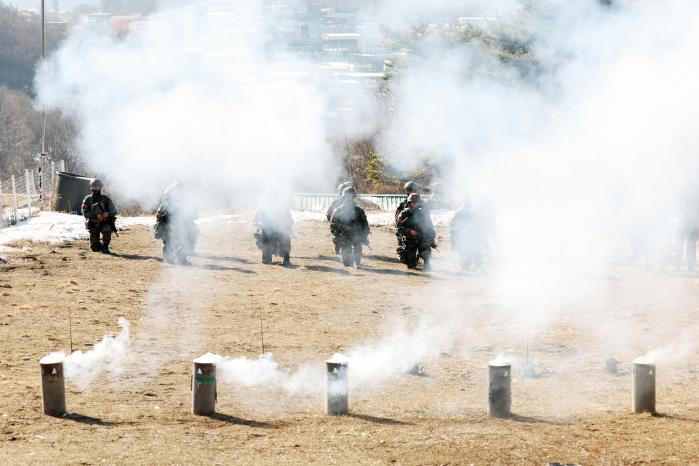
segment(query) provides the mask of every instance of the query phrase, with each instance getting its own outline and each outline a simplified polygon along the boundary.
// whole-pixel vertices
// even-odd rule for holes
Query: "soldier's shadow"
[[[368,256],[363,256],[367,259],[386,262],[398,264],[401,263],[399,259],[398,258],[380,255],[366,255]]]
[[[197,257],[204,259],[214,260],[228,262],[236,262],[248,265],[255,263],[252,261],[247,259],[230,256],[220,256],[210,255],[206,256],[202,255],[198,255]]]
[[[305,260],[318,260],[334,262],[339,262],[339,258],[336,256],[320,255],[318,255],[314,257],[308,256],[297,256],[296,259]]]
[[[163,262],[164,259],[162,257],[134,254],[129,254],[111,253],[112,256],[132,260],[153,260],[159,262]]]
[[[100,418],[93,417],[76,413],[66,413],[61,418],[79,423],[90,425],[109,426],[117,425],[120,423],[112,421],[104,420]]]
[[[408,276],[421,276],[421,274],[413,271],[404,270],[400,270],[380,268],[373,268],[364,266],[360,269],[365,272],[385,275]]]
[[[224,271],[232,271],[241,273],[246,274],[257,274],[257,272],[251,270],[235,267],[229,267],[216,264],[195,264],[190,262],[182,266],[189,267],[203,270]]]
[[[305,269],[314,271],[335,273],[345,275],[350,275],[350,272],[347,270],[318,265],[305,265],[304,267]]]

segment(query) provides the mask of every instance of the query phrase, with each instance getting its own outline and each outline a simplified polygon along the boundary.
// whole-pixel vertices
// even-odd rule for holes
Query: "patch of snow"
[[[199,218],[194,222],[199,225],[213,223],[226,224],[231,224],[240,223],[239,215],[235,214],[221,214],[219,215],[207,216]]]
[[[0,229],[0,252],[8,252],[13,250],[7,244],[19,241],[28,241],[42,243],[58,244],[76,240],[87,239],[89,235],[85,227],[84,218],[80,216],[56,212],[45,211],[24,221],[19,222],[15,225]],[[117,228],[138,225],[151,227],[154,223],[154,217],[126,217],[117,219]]]
[[[88,233],[85,227],[83,217],[55,212],[41,212],[36,216],[20,222],[15,225],[0,229],[0,246],[4,252],[12,249],[7,247],[7,245],[14,242],[27,240],[34,242],[61,243],[74,240],[88,238]]]
[[[300,211],[292,210],[291,213],[294,223],[299,223],[307,221],[327,221],[325,214],[320,212],[306,211]]]
[[[155,223],[155,216],[139,216],[137,217],[122,217],[124,218],[117,217],[116,225],[118,229],[134,226],[138,226],[153,227]]]
[[[383,212],[379,213],[371,213],[367,214],[367,219],[370,226],[389,226],[395,224],[395,218],[394,213],[390,212]]]

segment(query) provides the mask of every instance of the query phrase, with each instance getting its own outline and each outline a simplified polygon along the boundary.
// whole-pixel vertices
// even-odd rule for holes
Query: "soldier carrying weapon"
[[[183,264],[188,264],[187,256],[195,256],[195,248],[198,237],[198,229],[195,222],[198,215],[180,183],[174,183],[164,191],[161,203],[156,213],[156,223],[154,227],[155,238],[163,240],[163,256],[170,263],[177,261]]]
[[[332,201],[326,210],[326,217],[328,221],[330,221],[333,213],[337,207],[338,207],[342,204],[343,200],[342,194],[343,194],[345,188],[354,187],[352,181],[348,181],[340,184],[337,188],[338,197]],[[340,248],[338,244],[335,244],[335,253],[336,255],[340,254]],[[335,242],[335,238],[333,238],[333,242]]]
[[[398,227],[398,233],[401,245],[397,250],[401,262],[407,265],[410,270],[416,268],[420,258],[424,260],[423,271],[427,271],[431,268],[429,262],[431,255],[431,249],[436,249],[437,245],[435,241],[436,237],[436,233],[430,217],[429,212],[421,207],[421,200],[419,194],[413,193],[408,196],[408,206],[399,214],[396,222]]]
[[[335,245],[341,255],[342,261],[345,266],[349,266],[353,264],[355,268],[359,268],[361,263],[362,255],[362,245],[369,245],[368,237],[370,230],[367,218],[363,209],[356,204],[356,199],[357,195],[355,189],[351,187],[346,187],[343,191],[342,198],[342,204],[334,210],[331,217],[330,230],[333,235]]]
[[[103,186],[102,180],[95,178],[90,181],[90,187],[92,194],[85,197],[82,204],[82,213],[86,220],[85,224],[90,234],[90,247],[93,252],[101,252],[106,254],[110,254],[109,246],[111,239],[111,232],[118,232],[115,223],[117,212],[116,207],[109,197],[101,193]],[[100,243],[100,233],[102,237],[102,243]]]
[[[255,236],[257,248],[262,251],[262,263],[267,264],[272,263],[272,256],[277,255],[283,258],[282,266],[291,266],[290,257],[292,229],[293,222],[289,208],[289,202],[280,202],[280,198],[285,199],[278,194],[268,193],[264,202],[256,212],[253,222],[256,227]]]

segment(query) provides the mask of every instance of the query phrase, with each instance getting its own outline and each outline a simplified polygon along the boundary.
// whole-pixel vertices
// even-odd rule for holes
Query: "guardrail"
[[[325,212],[327,208],[338,196],[331,193],[296,193],[294,196],[294,210],[318,212]],[[394,211],[405,198],[405,195],[389,194],[358,194],[360,200],[374,205],[379,209],[383,211]]]

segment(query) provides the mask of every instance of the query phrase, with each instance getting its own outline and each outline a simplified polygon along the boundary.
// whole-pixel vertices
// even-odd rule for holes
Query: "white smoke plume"
[[[48,59],[37,74],[38,99],[41,105],[60,110],[76,119],[80,128],[80,149],[89,169],[108,178],[110,189],[122,198],[151,206],[165,186],[175,180],[187,180],[206,202],[208,193],[216,192],[221,206],[261,194],[269,184],[282,190],[327,188],[333,184],[338,172],[329,140],[332,125],[351,133],[371,124],[368,117],[354,115],[365,108],[345,105],[338,125],[331,122],[328,100],[340,92],[333,79],[307,60],[285,52],[282,44],[270,44],[269,32],[277,20],[259,0],[247,0],[233,5],[207,1],[192,1],[182,8],[167,8],[149,18],[122,41],[96,28],[76,28],[57,52]],[[363,100],[363,89],[355,89],[351,98]]]
[[[650,350],[645,354],[635,359],[633,362],[641,364],[651,364],[674,365],[687,364],[689,355],[693,353],[696,349],[696,334],[684,333],[677,337],[677,339],[668,345]]]
[[[396,324],[393,331],[375,343],[367,343],[349,348],[345,354],[334,354],[330,360],[337,362],[346,362],[349,367],[349,388],[355,394],[370,393],[379,389],[392,380],[407,373],[422,363],[428,363],[445,351],[452,350],[459,332],[450,332],[443,326],[434,325],[424,320],[413,328]],[[216,363],[220,379],[223,383],[245,388],[252,387],[266,388],[273,391],[280,390],[288,396],[303,395],[319,395],[325,388],[325,367],[320,363],[306,363],[291,371],[284,370],[273,358],[272,354],[267,353],[255,359],[244,357],[231,358],[208,353],[197,360]]]
[[[394,86],[394,115],[383,135],[383,148],[397,166],[417,166],[425,159],[448,165],[447,182],[455,199],[464,192],[469,200],[492,206],[497,222],[495,249],[498,261],[492,286],[502,305],[516,309],[518,318],[530,323],[546,322],[552,310],[589,295],[593,279],[606,275],[613,253],[627,243],[651,265],[672,254],[673,219],[683,211],[681,187],[692,184],[697,166],[697,136],[692,126],[697,117],[697,90],[691,77],[696,73],[695,61],[690,58],[699,40],[699,35],[689,22],[699,10],[695,2],[614,2],[611,8],[593,0],[524,2],[495,24],[482,27],[494,37],[513,39],[534,57],[510,66],[489,48],[429,40],[417,43],[420,59],[406,62]]]
[[[117,321],[122,330],[115,336],[110,333],[104,336],[92,349],[85,351],[77,350],[67,355],[63,352],[52,353],[41,359],[41,363],[58,362],[63,361],[65,378],[82,389],[87,389],[96,378],[105,375],[112,377],[118,376],[123,373],[128,356],[129,344],[130,322],[121,316]]]
[[[245,357],[227,358],[212,353],[208,353],[196,360],[216,363],[218,376],[223,383],[243,387],[266,387],[272,389],[280,389],[289,394],[312,393],[322,390],[323,373],[321,367],[310,364],[303,365],[293,372],[288,372],[284,370],[275,362],[271,353],[266,353],[255,359],[250,359]]]

